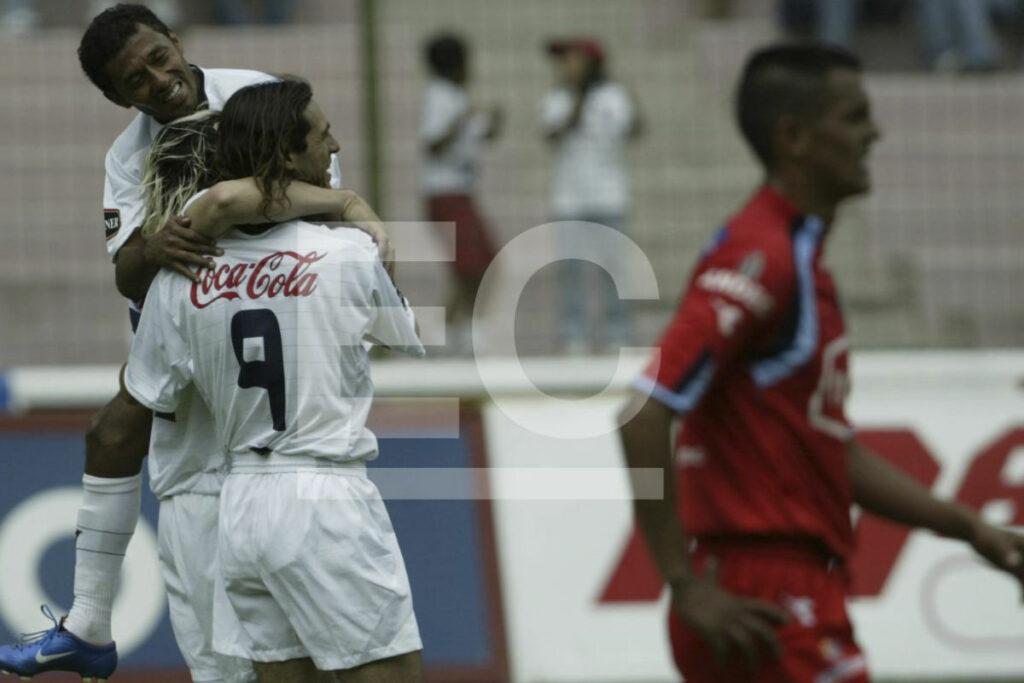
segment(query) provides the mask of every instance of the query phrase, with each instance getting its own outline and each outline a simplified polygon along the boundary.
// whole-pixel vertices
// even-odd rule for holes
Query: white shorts
[[[219,496],[182,493],[161,501],[158,528],[159,553],[168,597],[171,624],[178,645],[196,683],[222,681],[233,683],[248,683],[256,680],[252,664],[247,660],[215,653],[213,649],[215,585],[220,584],[218,564],[216,560],[219,505]],[[228,622],[217,629],[224,637],[239,640],[242,636],[240,627],[232,615],[227,615]]]
[[[342,670],[422,649],[405,566],[391,522],[379,493],[362,468],[337,468],[285,473],[230,473],[221,494],[219,549],[228,605],[233,609],[249,642],[247,650],[234,647],[214,635],[217,650],[265,663],[310,657],[319,670]],[[214,607],[218,614],[223,610],[220,602]]]

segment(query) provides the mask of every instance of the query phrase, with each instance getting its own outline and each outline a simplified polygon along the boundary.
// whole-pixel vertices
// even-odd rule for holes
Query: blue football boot
[[[20,644],[0,646],[0,672],[20,676],[26,680],[38,674],[53,671],[80,673],[84,681],[102,682],[111,676],[117,665],[116,644],[98,646],[85,642],[63,628],[63,619],[59,623],[48,606],[43,605],[40,610],[55,624],[51,629],[22,635]]]

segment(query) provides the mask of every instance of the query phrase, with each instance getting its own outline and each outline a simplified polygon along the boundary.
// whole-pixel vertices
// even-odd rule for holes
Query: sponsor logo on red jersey
[[[281,297],[308,297],[314,292],[318,283],[318,274],[309,272],[310,266],[324,257],[324,253],[312,252],[303,255],[292,251],[280,251],[268,255],[257,263],[226,264],[202,271],[199,282],[193,282],[191,290],[191,302],[197,308],[204,308],[221,299],[233,300],[245,297],[251,300]]]

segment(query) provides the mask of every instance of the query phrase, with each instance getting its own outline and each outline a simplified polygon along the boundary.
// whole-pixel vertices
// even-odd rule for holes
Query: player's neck
[[[819,217],[827,224],[831,224],[835,215],[837,203],[834,199],[826,196],[812,179],[803,174],[795,173],[778,172],[769,174],[766,184],[798,207],[802,213],[811,214]]]

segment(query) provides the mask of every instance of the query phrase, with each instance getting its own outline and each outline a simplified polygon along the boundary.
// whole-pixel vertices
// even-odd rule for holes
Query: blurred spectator
[[[584,221],[602,224],[625,232],[628,203],[628,186],[623,157],[624,145],[640,133],[641,125],[635,101],[623,86],[608,80],[605,50],[597,41],[586,38],[550,41],[546,48],[553,59],[558,83],[541,101],[541,119],[544,135],[555,150],[555,168],[552,191],[552,216],[559,221]],[[588,327],[586,278],[599,269],[578,259],[564,259],[559,265],[562,303],[560,330],[564,350],[572,354],[586,353],[594,336]],[[602,278],[602,313],[598,324],[604,344],[628,343],[633,335],[630,314],[607,273],[599,273]],[[599,254],[604,263],[613,264],[620,254]],[[570,245],[561,244],[560,248],[564,254]]]
[[[446,303],[446,344],[448,352],[463,355],[472,351],[471,325],[475,302],[481,279],[496,254],[485,223],[476,207],[474,199],[481,142],[494,140],[499,133],[502,121],[501,110],[495,106],[482,110],[471,106],[466,87],[470,77],[470,63],[467,45],[461,37],[444,33],[427,42],[424,55],[431,79],[425,95],[420,128],[421,151],[424,157],[421,184],[429,220],[436,223],[455,223],[454,244],[455,260],[451,263],[454,277]],[[441,234],[450,239],[451,225],[441,226]]]
[[[916,0],[915,6],[923,50],[929,67],[938,71],[987,71],[997,69],[999,61],[999,47],[991,22],[989,0]]]
[[[791,32],[803,32],[810,27],[812,37],[817,41],[851,49],[853,44],[853,33],[857,23],[860,0],[782,0],[779,5],[780,23],[784,30]]]
[[[39,15],[35,9],[33,0],[3,0],[2,9],[2,15],[0,15],[0,34],[16,36],[29,33],[39,25]]]
[[[239,25],[251,23],[251,18],[242,0],[216,0],[215,7],[218,20],[221,24],[230,25]],[[292,4],[292,0],[262,0],[262,7],[263,12],[261,23],[277,25],[286,23],[289,18]]]

